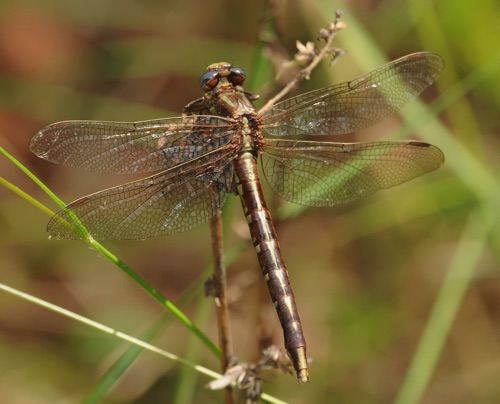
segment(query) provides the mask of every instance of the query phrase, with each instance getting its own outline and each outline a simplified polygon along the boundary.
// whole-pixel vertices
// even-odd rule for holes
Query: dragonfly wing
[[[229,143],[234,133],[235,124],[232,120],[211,116],[191,116],[160,119],[138,122],[72,121],[55,123],[44,128],[33,137],[30,143],[30,150],[38,156],[55,163],[80,168],[99,173],[113,173],[124,174],[157,171],[175,166]]]
[[[422,91],[434,82],[444,68],[444,60],[439,56],[432,53],[423,52],[405,56],[352,81],[313,91],[285,100],[277,104],[263,116],[263,129],[272,136],[315,135],[328,135],[348,133],[363,129],[380,121],[392,114],[419,95]]]
[[[354,201],[382,189],[390,188],[438,168],[444,160],[444,155],[438,148],[426,143],[412,141],[408,142],[341,143],[281,140],[268,140],[263,156],[263,172],[272,189],[285,200],[308,206],[331,206],[336,204]]]
[[[164,171],[150,177],[95,193],[77,200],[56,214],[49,223],[47,230],[51,237],[61,239],[82,239],[87,236],[75,223],[75,215],[86,228],[94,239],[142,239],[155,236],[179,233],[192,228],[208,220],[222,207],[228,193],[233,188],[233,157],[230,148],[217,150],[170,170]]]

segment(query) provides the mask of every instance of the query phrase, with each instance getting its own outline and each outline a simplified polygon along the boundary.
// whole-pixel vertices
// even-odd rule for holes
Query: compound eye
[[[206,91],[212,90],[218,84],[219,80],[219,76],[218,72],[214,71],[208,71],[203,74],[200,78],[199,83],[201,88]]]
[[[237,67],[233,67],[232,69],[231,67],[231,72],[228,79],[233,85],[239,85],[239,86],[243,85],[246,79],[246,74],[243,69]]]

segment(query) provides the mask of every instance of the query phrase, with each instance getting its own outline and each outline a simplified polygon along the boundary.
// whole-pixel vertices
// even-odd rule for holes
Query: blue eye
[[[209,71],[207,72],[206,72],[200,77],[199,82],[200,87],[204,90],[210,90],[214,88],[218,83],[219,79],[218,74],[220,74],[216,71]]]
[[[229,80],[232,84],[237,85],[243,85],[246,79],[246,74],[243,69],[237,67],[233,67],[229,76]]]

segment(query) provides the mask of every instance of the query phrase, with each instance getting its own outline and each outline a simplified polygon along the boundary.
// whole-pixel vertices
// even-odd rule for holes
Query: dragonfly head
[[[246,73],[241,68],[233,67],[230,63],[224,62],[218,62],[208,66],[205,73],[200,78],[200,87],[206,92],[212,91],[217,85],[236,86],[241,86],[244,84],[246,77]]]

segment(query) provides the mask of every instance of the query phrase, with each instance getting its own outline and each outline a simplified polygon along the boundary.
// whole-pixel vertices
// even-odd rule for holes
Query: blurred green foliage
[[[348,53],[331,69],[325,61],[299,91],[349,80],[392,59],[423,49],[443,55],[447,68],[437,84],[397,116],[342,141],[416,137],[434,144],[444,151],[447,160],[441,170],[348,206],[304,210],[271,198],[282,247],[289,268],[311,355],[311,384],[298,387],[293,377],[268,375],[265,391],[289,402],[369,403],[410,402],[496,403],[500,397],[500,290],[499,171],[500,47],[500,3],[490,0],[472,2],[416,0],[310,1],[285,2],[278,10],[276,23],[284,49],[293,55],[296,40],[311,41],[340,8],[348,27],[339,34],[335,46],[346,48]],[[266,95],[273,91],[273,77],[259,72],[259,80],[251,81],[262,60],[260,37],[267,24],[264,2],[120,0],[63,1],[5,0],[0,5],[0,144],[38,175],[66,201],[125,181],[117,176],[99,176],[38,161],[28,150],[28,141],[38,129],[54,121],[73,119],[138,120],[177,115],[185,104],[201,95],[197,79],[207,64],[225,59],[246,70],[254,91]],[[156,303],[80,242],[48,242],[43,229],[48,218],[6,189],[0,187],[0,281],[133,335],[142,335],[164,312]],[[32,403],[79,402],[93,391],[101,376],[127,347],[122,342],[4,293],[0,295],[0,402]],[[194,282],[211,259],[208,226],[175,237],[105,244],[170,299],[175,300]],[[236,356],[247,362],[258,358],[261,339],[282,345],[281,332],[253,253],[249,247],[230,268],[230,293]],[[203,389],[208,380],[149,353],[141,355],[117,380],[104,402],[222,402],[222,394]],[[153,343],[217,370],[217,359],[195,342],[186,329],[174,322]],[[227,247],[251,245],[237,199],[230,198],[226,215]],[[49,199],[3,157],[0,161],[1,176],[48,205]],[[200,292],[199,301],[185,307],[200,327],[217,340],[213,316]]]

